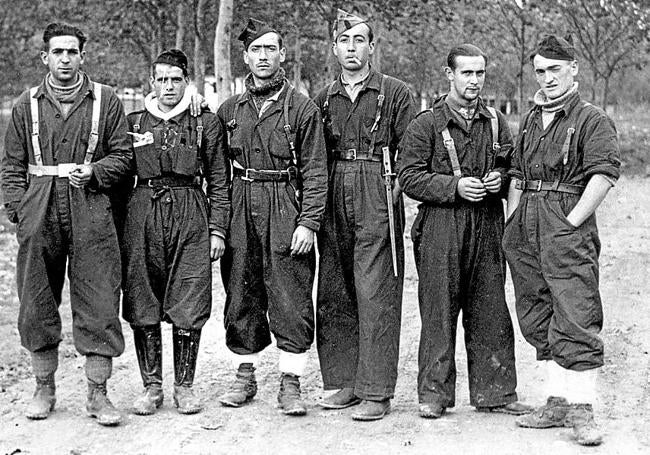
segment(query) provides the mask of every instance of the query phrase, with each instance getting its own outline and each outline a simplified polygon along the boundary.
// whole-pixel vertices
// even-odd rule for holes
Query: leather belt
[[[282,182],[286,182],[290,181],[292,177],[296,175],[297,171],[292,171],[293,167],[286,170],[265,170],[245,169],[233,168],[233,175],[240,178],[242,180],[250,182],[257,181],[267,182],[271,181]]]
[[[162,177],[158,177],[147,179],[138,179],[137,186],[145,186],[153,188],[170,187],[186,187],[199,186],[199,184],[196,177],[184,176],[164,176]]]
[[[550,191],[574,194],[581,194],[584,190],[584,186],[554,182],[550,182],[539,180],[523,180],[525,181],[518,180],[515,185],[515,188],[524,191],[534,191],[538,192],[543,191]]]
[[[362,160],[366,161],[381,162],[382,160],[382,154],[375,154],[368,151],[360,151],[352,148],[345,150],[333,150],[334,158],[338,160],[351,161]]]

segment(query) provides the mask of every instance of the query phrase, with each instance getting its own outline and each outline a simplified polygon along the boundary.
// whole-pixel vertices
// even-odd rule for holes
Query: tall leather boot
[[[138,415],[152,415],[162,405],[164,397],[162,386],[162,345],[161,328],[160,325],[141,327],[132,326],[134,337],[134,342],[140,371],[144,387],[144,393],[136,399],[133,404],[133,412]]]
[[[33,371],[36,381],[36,388],[31,401],[27,407],[25,413],[26,417],[34,420],[38,420],[47,418],[54,408],[56,402],[55,391],[55,375],[58,365],[58,347],[54,349],[32,353],[32,365]]]
[[[106,384],[108,379],[111,375],[112,369],[112,358],[96,355],[88,355],[86,358],[86,373],[88,381],[88,391],[86,408],[88,415],[95,418],[100,425],[107,426],[115,426],[120,424],[122,420],[122,415],[114,406],[108,398]]]
[[[200,412],[202,409],[201,401],[194,395],[192,388],[194,377],[199,346],[201,330],[186,330],[173,326],[173,347],[175,378],[173,400],[178,412],[182,414],[194,414]]]

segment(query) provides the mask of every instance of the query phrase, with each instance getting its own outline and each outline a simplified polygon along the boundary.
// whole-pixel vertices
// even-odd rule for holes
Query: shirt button
[[[58,112],[55,116],[56,118],[60,118],[61,116]]]
[[[163,151],[167,149],[167,146],[163,145],[161,148]]]
[[[67,139],[65,137],[62,141],[62,143],[67,143]]]
[[[539,165],[537,164],[536,163],[535,168],[539,168]]]
[[[171,198],[167,197],[169,198],[166,198],[166,202],[169,203],[171,202]]]
[[[255,153],[259,153],[262,151],[258,148],[256,148],[255,151]]]
[[[544,137],[542,137],[541,136],[540,141],[543,141],[544,139]]]

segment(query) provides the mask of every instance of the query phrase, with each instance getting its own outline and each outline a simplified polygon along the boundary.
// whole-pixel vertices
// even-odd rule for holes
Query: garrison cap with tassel
[[[555,35],[545,35],[538,44],[535,50],[531,56],[531,60],[537,55],[550,59],[559,60],[565,60],[572,61],[576,59],[576,54],[572,39],[570,35],[565,38],[559,37]]]
[[[353,14],[347,12],[341,9],[337,9],[337,17],[333,27],[333,36],[334,42],[338,38],[340,34],[346,31],[355,26],[363,23],[367,23],[367,20]]]
[[[260,37],[270,32],[279,33],[266,23],[253,18],[249,18],[248,23],[238,37],[238,40],[243,42],[245,50],[247,50],[251,43]]]

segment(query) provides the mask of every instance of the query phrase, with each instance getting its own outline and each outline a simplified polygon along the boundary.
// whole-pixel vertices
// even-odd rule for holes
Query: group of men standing
[[[59,311],[66,262],[70,281],[75,346],[86,359],[88,411],[102,425],[117,425],[123,417],[106,396],[113,358],[125,350],[118,314],[121,287],[123,318],[131,324],[144,391],[132,404],[135,414],[152,415],[163,403],[161,321],[172,323],[174,370],[173,404],[183,415],[199,412],[203,405],[192,389],[202,328],[211,312],[211,262],[219,258],[226,295],[224,322],[236,376],[219,400],[224,406],[241,407],[257,394],[255,369],[273,334],[280,352],[279,407],[290,416],[308,412],[299,390],[310,347],[316,337],[324,388],[336,391],[318,404],[328,410],[355,406],[354,420],[379,420],[389,412],[397,380],[404,264],[404,210],[401,192],[422,203],[412,229],[422,327],[419,352],[418,396],[420,417],[439,418],[455,403],[455,343],[458,317],[462,311],[469,372],[470,402],[479,411],[518,414],[520,427],[571,426],[580,444],[599,444],[601,437],[593,421],[596,369],[603,364],[597,258],[599,245],[593,212],[620,175],[615,127],[602,111],[580,100],[574,80],[578,69],[572,44],[556,36],[545,37],[531,58],[540,88],[515,145],[504,117],[480,99],[488,59],[478,47],[466,44],[451,49],[445,70],[451,90],[418,116],[406,84],[374,70],[369,63],[375,44],[371,25],[360,17],[340,11],[334,25],[332,49],[342,73],[311,101],[288,83],[281,65],[286,56],[281,34],[266,23],[251,19],[240,35],[249,72],[244,93],[227,99],[215,114],[206,110],[191,114],[187,56],[175,48],[162,52],[152,64],[151,91],[142,110],[125,117],[117,96],[80,71],[86,38],[77,27],[53,23],[45,29],[42,59],[50,71],[40,86],[22,94],[13,110],[2,159],[2,187],[7,215],[17,224],[18,256],[19,329],[23,346],[30,351],[37,387],[25,414],[32,419],[45,419],[55,406],[55,383],[61,328]],[[536,410],[517,402],[513,328],[505,298],[506,257],[511,266],[522,333],[549,367],[548,402]],[[315,315],[311,294],[316,268],[315,243],[320,255]],[[508,200],[505,222],[502,198]]]

